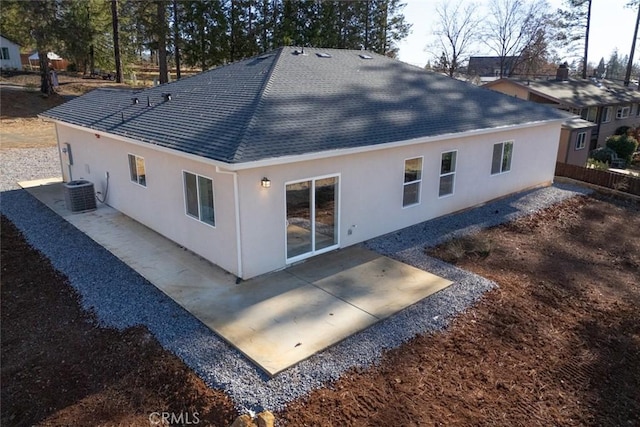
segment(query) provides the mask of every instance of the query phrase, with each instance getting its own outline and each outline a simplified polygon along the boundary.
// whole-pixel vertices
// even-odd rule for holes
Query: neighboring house
[[[562,126],[559,142],[557,161],[578,166],[585,166],[589,156],[591,136],[596,124],[578,117],[574,117],[565,121]]]
[[[498,79],[502,76],[509,76],[517,65],[516,64],[518,57],[514,56],[508,56],[503,59],[498,56],[485,56],[481,57],[475,56],[470,57],[467,69],[467,74],[470,76],[478,76],[484,82],[492,81]]]
[[[16,43],[12,41],[1,35],[0,36],[0,69],[7,70],[22,70],[22,67],[20,53],[20,46]]]
[[[566,113],[457,81],[386,57],[364,51],[286,48],[224,66],[181,80],[135,92],[113,89],[98,89],[45,112],[42,116],[55,121],[64,181],[88,179],[104,194],[108,185],[107,204],[241,278],[249,278],[334,249],[346,247],[380,235],[533,187],[552,183],[561,124],[568,117]]]
[[[626,87],[610,81],[593,79],[581,80],[573,80],[568,78],[568,71],[565,67],[561,66],[555,79],[541,80],[526,80],[502,79],[485,84],[485,87],[522,99],[552,106],[559,109],[568,111],[594,124],[591,130],[591,135],[587,145],[588,149],[604,146],[606,139],[614,133],[620,126],[640,126],[640,93],[636,87]]]

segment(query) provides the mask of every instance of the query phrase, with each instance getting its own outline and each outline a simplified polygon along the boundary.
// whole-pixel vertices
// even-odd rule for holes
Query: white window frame
[[[585,148],[586,148],[586,132],[579,132],[577,135],[576,139],[575,150],[581,150]]]
[[[587,112],[585,120],[595,123],[597,122],[597,107],[589,107],[585,110],[587,110]]]
[[[455,177],[457,169],[457,164],[458,150],[450,150],[441,153],[440,162],[440,166],[439,183],[438,192],[439,198],[444,198],[449,197],[454,195],[455,189]],[[452,165],[452,171],[444,173],[442,171],[442,163],[444,155],[452,153],[454,154]],[[441,194],[442,184],[442,178],[452,176],[451,191],[445,194]]]
[[[631,110],[630,106],[622,106],[617,108],[616,115],[616,119],[620,120],[621,119],[625,119],[629,117],[630,115],[630,110]]]
[[[8,60],[12,59],[10,57],[9,48],[7,47],[1,47],[0,50],[0,59],[4,60]]]
[[[301,179],[290,181],[284,183],[284,211],[286,217],[287,207],[287,197],[286,199],[287,186],[290,185],[305,182],[311,182],[310,191],[310,205],[314,207],[311,211],[310,223],[315,227],[317,213],[315,208],[316,202],[316,182],[328,178],[337,178],[336,194],[334,202],[338,205],[335,211],[336,218],[334,218],[335,223],[336,243],[328,247],[316,250],[316,233],[312,232],[312,243],[311,241],[312,251],[292,257],[288,257],[287,248],[287,228],[285,225],[285,258],[287,265],[296,262],[327,252],[334,250],[340,247],[341,233],[340,234],[341,204],[341,186],[342,178],[340,173],[336,174],[322,175],[309,178]]]
[[[186,170],[182,170],[183,196],[184,201],[185,215],[189,218],[216,229],[216,222],[215,205],[216,207],[215,197],[214,182],[212,178]],[[212,204],[211,209],[213,213],[213,224],[207,222],[202,219],[202,206],[199,181],[201,178],[211,181],[212,196],[211,197]],[[186,180],[187,174],[195,176],[196,180],[196,190],[198,213],[197,217],[189,212],[187,192],[187,184]]]
[[[492,146],[491,165],[491,175],[495,176],[507,173],[511,171],[512,162],[513,162],[514,143],[513,139],[508,141],[505,141],[493,144]],[[495,147],[498,145],[501,145],[500,166],[500,170],[496,172],[493,171],[493,155],[495,151]],[[511,153],[508,164],[506,169],[504,168],[505,158],[505,147],[507,144],[511,144]]]
[[[147,177],[146,168],[146,163],[144,157],[143,157],[130,153],[129,152],[127,157],[129,166],[130,180],[131,182],[145,188],[147,187],[146,175]],[[138,168],[138,162],[139,158],[142,162],[144,171],[144,174],[140,174]],[[132,169],[132,158],[134,162],[135,171]],[[135,172],[135,177],[133,176]]]
[[[405,158],[403,164],[403,168],[402,205],[403,209],[419,205],[421,202],[421,194],[422,180],[424,165],[424,156],[415,156],[417,157]],[[420,160],[419,178],[415,180],[411,181],[405,181],[406,177],[407,166],[407,162],[416,159]],[[405,189],[409,185],[417,185],[417,201],[413,203],[406,204],[404,199]]]
[[[612,107],[610,106],[606,107],[605,106],[603,110],[602,123],[609,123],[611,120],[612,111]]]

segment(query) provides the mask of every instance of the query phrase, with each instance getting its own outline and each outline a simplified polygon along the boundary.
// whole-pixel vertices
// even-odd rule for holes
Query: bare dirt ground
[[[496,281],[500,286],[455,320],[447,330],[430,336],[420,336],[403,346],[388,352],[378,365],[365,370],[347,372],[339,381],[316,391],[276,415],[279,426],[421,426],[425,425],[472,426],[635,426],[640,424],[640,204],[597,196],[575,198],[543,212],[438,248],[433,254]],[[228,426],[238,414],[226,394],[208,388],[179,359],[165,351],[143,327],[119,331],[99,327],[92,314],[82,310],[75,292],[41,255],[30,248],[11,224],[3,218],[1,226],[0,329],[0,424],[10,426],[111,426],[148,425],[151,412],[198,413],[199,425]],[[7,120],[30,119],[56,101],[25,90],[10,98],[2,88],[2,132]],[[31,142],[43,123],[16,124],[15,131]]]
[[[574,425],[633,426],[640,424],[640,291],[638,281],[640,270],[640,208],[637,203],[615,201],[598,197],[579,197],[530,217],[484,232],[460,245],[453,242],[435,250],[435,254],[497,282],[500,287],[488,293],[476,306],[459,316],[447,330],[430,336],[420,336],[400,348],[388,352],[379,365],[366,370],[349,372],[334,384],[314,392],[277,415],[278,425],[307,426],[455,425],[522,426]],[[198,412],[202,425],[228,426],[236,414],[224,393],[210,390],[176,358],[162,349],[143,327],[119,332],[98,327],[91,315],[80,308],[76,294],[46,260],[27,246],[9,222],[2,220],[1,341],[2,425],[148,425],[149,413],[159,410]]]
[[[39,114],[64,102],[71,97],[77,96],[99,87],[106,87],[126,88],[126,85],[120,85],[109,81],[84,79],[75,75],[59,74],[59,85],[54,95],[45,97],[38,91],[40,78],[38,74],[31,73],[0,78],[0,149],[51,147],[56,145],[55,126],[50,122],[37,118]]]

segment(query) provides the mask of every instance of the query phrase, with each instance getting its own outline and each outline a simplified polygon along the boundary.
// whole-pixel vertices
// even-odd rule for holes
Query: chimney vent
[[[568,81],[569,77],[569,73],[568,64],[565,62],[559,66],[557,70],[556,79],[557,81],[561,81],[563,82]]]

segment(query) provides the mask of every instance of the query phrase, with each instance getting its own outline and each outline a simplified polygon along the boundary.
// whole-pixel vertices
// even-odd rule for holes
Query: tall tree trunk
[[[40,66],[41,78],[41,82],[40,91],[47,95],[51,95],[53,92],[53,86],[49,66],[49,60],[47,55],[47,51],[44,51],[39,49],[38,52]]]
[[[116,73],[116,83],[123,83],[123,71],[121,59],[120,54],[119,31],[118,4],[118,0],[111,0],[112,23],[113,29],[114,56],[115,61]]]
[[[585,38],[585,45],[582,72],[582,78],[585,79],[587,78],[588,54],[589,38],[590,26],[591,10],[592,0],[588,0],[588,7],[587,18]]]
[[[90,54],[89,52],[90,58],[90,75],[92,75],[95,71],[95,57],[94,44],[90,45]]]
[[[370,18],[370,4],[369,0],[365,2],[366,11],[365,16],[365,33],[364,48],[365,50],[369,50],[369,46]]]
[[[177,80],[181,78],[180,50],[179,45],[180,47],[180,33],[178,23],[178,9],[177,0],[173,0],[174,28],[174,42],[175,56]]]
[[[234,62],[235,58],[236,44],[236,39],[237,35],[236,32],[236,0],[231,0],[230,11],[230,41],[229,58],[229,62]]]
[[[636,41],[638,36],[638,31],[640,23],[640,3],[638,6],[638,12],[632,44],[626,71],[624,82],[624,87],[629,86],[630,82],[633,63],[634,54],[636,45]]]
[[[157,6],[158,44],[159,77],[160,84],[167,83],[168,79],[167,52],[166,49],[166,26],[165,5],[165,1],[158,1]]]

